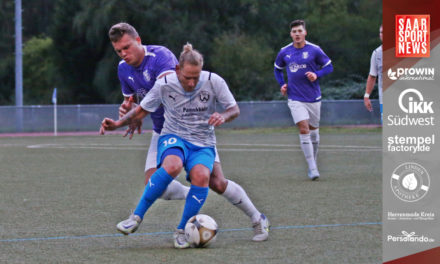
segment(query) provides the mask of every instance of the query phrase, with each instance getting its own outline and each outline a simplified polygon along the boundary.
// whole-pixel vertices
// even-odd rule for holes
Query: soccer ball
[[[187,240],[192,247],[206,247],[212,243],[215,242],[218,226],[214,219],[207,215],[203,214],[199,214],[190,218],[187,223],[185,227],[185,235]]]

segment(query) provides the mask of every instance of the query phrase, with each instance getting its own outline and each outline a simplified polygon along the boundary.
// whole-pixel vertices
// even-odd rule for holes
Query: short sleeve
[[[235,99],[230,90],[224,79],[219,76],[219,75],[212,73],[211,81],[213,82],[213,88],[216,95],[216,97],[217,101],[221,104],[224,109],[228,109],[236,105],[237,104]]]

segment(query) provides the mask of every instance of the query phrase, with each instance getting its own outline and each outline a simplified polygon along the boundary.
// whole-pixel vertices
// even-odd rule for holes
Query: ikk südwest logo
[[[395,15],[396,35],[396,51],[395,53],[396,57],[430,57],[430,15]]]

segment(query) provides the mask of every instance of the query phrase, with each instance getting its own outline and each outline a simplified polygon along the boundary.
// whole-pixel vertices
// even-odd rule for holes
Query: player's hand
[[[312,72],[308,71],[310,72],[306,72],[305,74],[308,80],[312,82],[316,81],[317,77],[316,73]]]
[[[225,123],[226,120],[225,119],[220,113],[216,112],[209,117],[208,124],[215,127],[219,126],[224,123]]]
[[[124,135],[122,136],[125,137],[128,135],[130,140],[132,139],[134,134],[137,129],[139,135],[140,133],[141,135],[142,124],[142,120],[140,120],[131,123],[126,130]]]
[[[120,118],[126,114],[133,108],[137,105],[134,103],[134,99],[133,96],[130,96],[128,100],[124,100],[124,102],[120,105],[119,110],[119,118]]]
[[[281,94],[284,96],[288,95],[287,94],[287,84],[284,84],[280,89]]]
[[[112,119],[108,118],[104,118],[101,124],[100,131],[98,132],[102,135],[104,135],[105,131],[111,131],[116,129],[115,121]]]
[[[373,109],[372,108],[371,102],[369,98],[365,97],[364,98],[364,104],[366,108],[369,112],[372,112]]]

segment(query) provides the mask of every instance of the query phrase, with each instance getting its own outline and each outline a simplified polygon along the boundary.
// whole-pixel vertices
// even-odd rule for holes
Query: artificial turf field
[[[321,143],[318,157],[321,179],[315,183],[307,179],[305,160],[299,146],[299,137],[295,128],[274,129],[221,130],[217,132],[218,147],[225,175],[243,186],[258,209],[268,217],[272,227],[269,240],[262,243],[251,242],[253,233],[249,218],[222,197],[211,191],[201,212],[213,217],[219,225],[217,240],[210,248],[178,250],[173,248],[172,234],[180,219],[185,201],[158,200],[147,213],[141,226],[135,234],[123,237],[116,230],[115,225],[126,218],[135,206],[143,190],[143,172],[146,150],[151,134],[136,135],[130,140],[117,135],[0,138],[0,263],[297,263],[351,263],[355,264],[381,263],[382,161],[381,130],[377,128],[321,128]],[[188,185],[182,172],[178,180]]]

